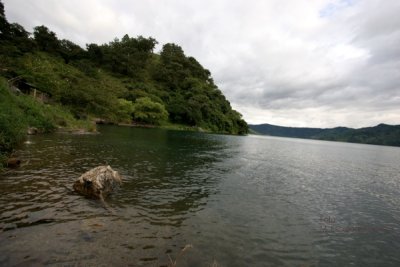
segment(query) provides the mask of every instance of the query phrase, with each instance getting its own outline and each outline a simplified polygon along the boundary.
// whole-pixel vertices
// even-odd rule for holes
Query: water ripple
[[[194,244],[179,261],[179,266],[209,266],[214,261],[223,266],[396,266],[400,264],[397,248],[400,244],[396,237],[400,232],[400,183],[399,168],[400,154],[399,149],[349,144],[277,138],[223,136],[147,129],[103,127],[100,135],[88,136],[59,134],[30,137],[32,143],[17,151],[25,164],[19,169],[8,171],[0,176],[0,266],[25,265],[142,266],[167,265],[170,257],[175,258],[186,244]],[[102,164],[109,164],[124,176],[123,187],[108,199],[106,208],[98,201],[83,198],[72,191],[72,182],[86,170]]]

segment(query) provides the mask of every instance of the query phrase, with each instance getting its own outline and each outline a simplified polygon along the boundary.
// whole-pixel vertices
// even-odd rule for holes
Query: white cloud
[[[5,0],[6,14],[9,20],[18,22],[29,30],[38,25],[44,24],[57,33],[60,38],[66,38],[83,45],[90,42],[103,43],[127,33],[132,36],[139,35],[155,37],[160,43],[173,42],[182,46],[186,53],[197,58],[206,68],[210,69],[216,82],[235,108],[251,123],[271,123],[284,125],[325,127],[342,125],[356,127],[383,123],[400,124],[400,89],[399,85],[400,67],[400,1],[356,0],[300,0],[292,1],[270,0],[249,1],[239,0],[194,0],[190,1],[178,0],[117,1],[105,0]]]

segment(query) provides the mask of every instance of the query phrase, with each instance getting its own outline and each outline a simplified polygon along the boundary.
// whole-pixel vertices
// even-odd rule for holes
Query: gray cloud
[[[29,30],[38,25],[44,24],[57,33],[60,38],[67,38],[83,46],[88,42],[105,43],[126,33],[132,36],[139,35],[155,37],[160,43],[174,42],[182,46],[188,55],[194,56],[213,73],[214,79],[235,108],[251,123],[267,122],[284,125],[328,127],[341,125],[355,127],[374,125],[382,122],[394,124],[400,124],[400,15],[400,1],[356,0],[302,0],[290,1],[272,0],[266,1],[222,0],[218,1],[150,0],[145,1],[77,0],[4,0],[8,19],[19,23]]]

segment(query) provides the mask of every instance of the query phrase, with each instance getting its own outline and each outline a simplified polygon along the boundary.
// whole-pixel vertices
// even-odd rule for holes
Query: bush
[[[152,124],[159,125],[163,122],[167,121],[168,117],[168,113],[165,108],[161,103],[153,102],[150,98],[146,97],[141,97],[143,98],[138,98],[135,102],[133,106],[133,119],[139,122]]]
[[[132,118],[132,114],[134,110],[134,106],[132,102],[124,99],[118,99],[118,104],[119,106],[117,116],[118,116],[117,121],[120,121],[131,122]]]

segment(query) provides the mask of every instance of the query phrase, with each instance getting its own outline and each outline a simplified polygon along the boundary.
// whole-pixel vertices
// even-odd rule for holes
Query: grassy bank
[[[75,119],[69,110],[59,105],[51,105],[40,103],[32,97],[27,95],[16,95],[9,90],[8,83],[4,78],[0,78],[0,166],[1,169],[6,162],[7,157],[11,154],[16,145],[25,139],[28,127],[33,127],[37,128],[39,132],[51,132],[60,128],[63,128],[67,130],[82,129],[89,131],[95,131],[95,125],[88,120],[84,121]]]

